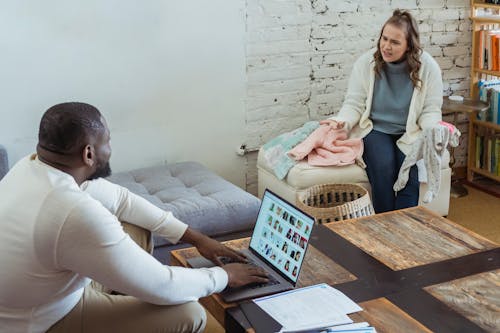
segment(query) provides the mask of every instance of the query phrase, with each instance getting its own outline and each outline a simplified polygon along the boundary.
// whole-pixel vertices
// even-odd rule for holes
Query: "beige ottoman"
[[[266,164],[261,150],[259,152],[257,164],[258,172],[258,192],[260,198],[266,188],[268,188],[285,199],[293,203],[295,202],[297,193],[313,185],[333,183],[353,183],[361,185],[371,191],[371,188],[365,170],[357,165],[322,167],[317,167],[309,166],[307,162],[301,161],[294,166],[283,180],[279,180],[274,174],[270,166]],[[449,155],[446,151],[442,164],[440,190],[438,196],[430,203],[424,204],[420,201],[420,205],[430,209],[443,216],[448,215],[451,177],[451,170],[449,167]],[[420,198],[427,190],[427,183],[421,183],[420,190]]]

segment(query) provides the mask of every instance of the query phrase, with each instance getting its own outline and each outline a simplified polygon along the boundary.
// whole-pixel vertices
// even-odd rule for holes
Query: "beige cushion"
[[[309,166],[306,162],[302,161],[295,165],[290,171],[285,179],[279,180],[269,166],[265,161],[261,152],[259,152],[257,164],[258,170],[258,193],[260,198],[263,194],[264,190],[268,188],[290,202],[295,202],[298,193],[313,185],[331,183],[356,183],[371,191],[365,170],[357,165],[322,167],[317,167]],[[451,170],[449,167],[449,155],[447,151],[443,158],[441,166],[441,182],[439,192],[437,196],[432,202],[424,204],[421,200],[423,194],[427,191],[428,187],[426,183],[420,183],[420,197],[419,204],[434,211],[439,214],[445,216],[448,214],[451,177]]]
[[[291,169],[283,181],[287,183],[290,186],[297,189],[304,189],[317,184],[336,183],[368,183],[368,178],[365,170],[357,165],[318,167],[308,165],[305,160],[299,162],[293,167]],[[257,167],[263,169],[272,174],[274,173],[259,150]],[[442,163],[442,169],[447,169],[449,162],[449,155],[446,151]]]

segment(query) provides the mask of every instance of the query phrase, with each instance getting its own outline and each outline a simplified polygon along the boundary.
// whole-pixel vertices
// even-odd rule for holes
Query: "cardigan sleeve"
[[[440,67],[434,59],[427,53],[422,54],[423,66],[427,67],[423,74],[422,81],[423,104],[421,113],[417,120],[418,124],[421,129],[431,128],[435,126],[438,122],[442,120],[442,113],[441,109],[443,100],[443,86]]]
[[[341,108],[338,114],[330,118],[334,120],[345,121],[347,130],[350,131],[353,127],[357,125],[360,120],[361,116],[366,110],[369,91],[369,80],[371,68],[371,60],[373,57],[371,50],[359,57],[354,64],[352,69],[345,98]]]

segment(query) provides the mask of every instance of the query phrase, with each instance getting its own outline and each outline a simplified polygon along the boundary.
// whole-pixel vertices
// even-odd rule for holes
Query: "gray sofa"
[[[254,225],[260,204],[260,200],[212,172],[197,162],[183,162],[164,166],[152,167],[117,173],[112,175],[109,180],[125,187],[161,208],[172,212],[175,216],[195,229],[205,234],[220,240],[231,239],[249,235]],[[168,263],[170,250],[187,245],[183,244],[173,245],[163,238],[155,237],[155,243],[154,256],[164,263]],[[7,151],[0,145],[0,180],[8,170]]]
[[[107,179],[113,182],[125,187],[159,207],[165,210],[173,212],[175,216],[195,229],[205,234],[220,240],[231,239],[249,235],[255,222],[260,204],[260,200],[217,175],[199,163],[195,162],[182,162],[164,166],[151,167],[114,174]],[[163,262],[168,262],[170,250],[180,247],[171,244],[163,238],[155,237],[155,247],[154,256]]]
[[[9,168],[8,162],[8,158],[6,149],[1,144],[0,147],[0,180],[2,179],[7,172]]]

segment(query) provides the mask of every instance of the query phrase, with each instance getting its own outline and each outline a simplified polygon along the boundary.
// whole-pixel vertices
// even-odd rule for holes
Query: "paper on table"
[[[357,329],[369,327],[370,326],[368,322],[359,322],[357,323],[347,324],[343,325],[339,325],[326,328],[325,329],[321,331],[321,333],[325,333],[334,332],[341,330]]]
[[[282,332],[322,328],[336,325],[352,323],[352,321],[347,314],[363,310],[359,306],[341,292],[324,283],[293,290],[253,300],[254,302],[276,320],[279,324],[283,326]]]
[[[366,327],[364,328],[351,329],[337,330],[330,330],[330,329],[324,332],[331,333],[377,333],[377,331],[372,327]]]

